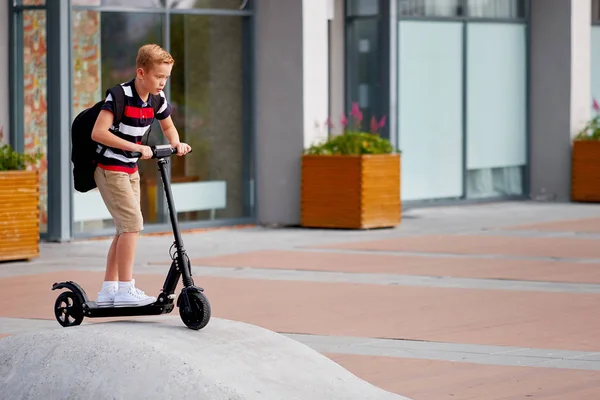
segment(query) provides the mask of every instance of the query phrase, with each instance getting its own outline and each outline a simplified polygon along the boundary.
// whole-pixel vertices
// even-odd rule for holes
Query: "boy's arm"
[[[145,149],[141,147],[145,147],[120,138],[109,131],[112,124],[114,115],[111,111],[104,109],[100,111],[100,112],[93,129],[91,137],[95,141],[106,146],[120,149],[133,152],[140,152],[144,153]]]
[[[92,134],[92,140],[109,147],[111,147],[131,151],[137,151],[136,144],[120,138],[109,131],[112,124],[114,115],[111,111],[102,109],[100,112],[93,129]]]
[[[178,132],[173,122],[170,116],[166,118],[158,121],[162,130],[163,134],[172,146],[175,147],[180,143],[180,140]]]
[[[179,134],[172,120],[171,116],[159,120],[159,123],[163,132],[163,134],[169,142],[172,147],[177,148],[177,155],[183,155],[189,152],[191,148],[188,144],[180,142]]]

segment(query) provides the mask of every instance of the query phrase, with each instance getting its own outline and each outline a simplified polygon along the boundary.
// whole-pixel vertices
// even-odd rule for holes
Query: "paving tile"
[[[310,271],[225,267],[204,267],[192,267],[194,275],[239,279],[313,282],[330,283],[353,283],[392,286],[456,288],[466,288],[492,290],[523,291],[560,292],[581,293],[589,293],[600,294],[600,284],[580,283],[546,282],[521,280],[448,277],[363,273],[352,273],[321,271]],[[147,268],[146,273],[156,272]]]
[[[5,294],[0,301],[0,317],[55,319],[53,309],[56,298],[62,290],[51,291],[53,282],[73,280],[82,286],[90,300],[95,300],[98,292],[101,288],[104,272],[72,271],[54,271],[46,273],[0,278],[0,289]],[[150,294],[157,295],[162,286],[165,276],[158,276],[139,274],[136,277],[136,286]]]
[[[541,367],[547,367],[567,369],[571,369],[592,370],[600,371],[600,369],[598,365],[598,361],[593,360],[577,359],[567,359],[563,360],[548,360],[535,365]]]
[[[283,270],[328,271],[356,273],[369,273],[483,278],[490,279],[511,279],[556,282],[585,283],[600,283],[600,263],[583,263],[546,260],[524,260],[493,258],[453,257],[434,257],[407,255],[353,254],[341,252],[323,252],[270,250],[268,251],[258,251],[213,257],[192,259],[192,265],[255,268]]]
[[[540,223],[516,225],[504,227],[501,229],[510,230],[530,230],[537,231],[560,232],[587,233],[600,233],[600,218],[583,218],[577,219],[562,220]]]
[[[589,371],[528,367],[485,365],[444,361],[394,358],[390,357],[350,355],[326,353],[327,356],[361,378],[386,390],[406,396],[413,399],[442,400],[452,399],[471,400],[506,400],[511,399],[562,400],[566,399],[593,400],[600,398],[599,371]]]
[[[383,356],[398,358],[441,360],[456,362],[466,362],[487,365],[526,366],[549,368],[578,369],[593,370],[600,371],[600,363],[597,361],[574,359],[553,359],[537,355],[538,354],[526,355],[513,354],[509,352],[503,353],[492,354],[452,351],[441,351],[433,348],[429,349],[426,345],[421,348],[413,349],[400,349],[393,352],[393,347],[379,347],[361,346],[331,345],[316,343],[311,343],[310,347],[322,353]],[[533,353],[539,349],[531,349]]]
[[[597,339],[600,335],[600,319],[588,317],[599,313],[600,295],[560,293],[496,291],[490,290],[384,286],[361,284],[234,279],[195,276],[196,283],[205,288],[212,307],[214,316],[251,323],[279,332],[383,338],[400,338],[416,340],[587,351],[600,351]],[[44,274],[0,279],[0,290],[4,295],[0,300],[0,316],[18,318],[37,318],[54,319],[52,309],[57,293],[50,290],[50,286],[55,280],[72,279],[82,284],[94,297],[102,278],[102,272],[63,271]],[[137,274],[136,279],[140,287],[148,293],[158,292],[165,276]]]
[[[555,364],[546,364],[551,361],[561,361],[566,359],[587,361],[587,363],[575,364],[571,367],[600,370],[600,353],[537,348],[523,348],[504,346],[477,345],[465,343],[447,343],[413,340],[369,339],[354,337],[293,334],[286,334],[291,338],[307,345],[321,352],[330,353],[368,355],[384,355],[392,357],[435,359],[437,360],[462,361],[484,364],[509,365],[532,365],[556,368]]]
[[[600,362],[600,353],[586,353],[586,354],[575,357],[573,358],[579,360],[591,361]]]
[[[600,259],[600,247],[597,239],[554,237],[528,237],[489,235],[423,235],[417,236],[371,241],[353,242],[312,246],[316,248],[347,249],[382,251],[413,252],[433,253],[501,255],[536,257],[550,257],[580,259]]]

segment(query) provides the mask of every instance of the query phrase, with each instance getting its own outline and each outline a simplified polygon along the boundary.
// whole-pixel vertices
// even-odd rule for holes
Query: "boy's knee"
[[[128,236],[137,236],[140,234],[141,230],[135,230],[121,229],[117,228],[117,236],[121,237]]]
[[[117,229],[119,234],[128,233],[140,233],[143,229],[143,220],[142,216],[141,211],[130,210],[133,212],[125,213],[119,221],[115,221],[117,224]]]

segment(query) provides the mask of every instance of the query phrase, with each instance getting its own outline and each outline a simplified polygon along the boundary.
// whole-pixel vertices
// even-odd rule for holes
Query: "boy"
[[[138,159],[128,157],[128,152],[140,152],[144,160],[152,157],[151,147],[140,144],[142,137],[156,118],[159,122],[164,135],[180,157],[191,150],[190,146],[179,141],[179,136],[170,116],[171,108],[162,91],[170,75],[174,62],[172,56],[158,45],[148,44],[139,49],[136,60],[136,77],[131,81],[121,84],[125,94],[125,107],[122,120],[117,128],[113,126],[113,100],[110,93],[106,98],[92,132],[92,139],[99,143],[98,164],[94,176],[99,191],[107,208],[115,221],[116,233],[108,252],[104,282],[97,300],[98,306],[144,306],[156,301],[156,297],[148,296],[142,291],[136,288],[132,273],[138,236],[143,227],[143,222],[140,203],[140,178],[137,165]],[[155,116],[151,102],[150,93],[160,96],[161,104]],[[119,130],[112,134],[111,129]]]

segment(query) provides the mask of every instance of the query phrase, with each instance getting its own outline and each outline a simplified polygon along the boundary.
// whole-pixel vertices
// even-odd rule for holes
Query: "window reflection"
[[[72,37],[73,49],[73,114],[76,115],[99,100],[104,98],[105,90],[109,87],[135,78],[136,72],[135,59],[140,46],[147,43],[155,43],[162,44],[163,18],[162,14],[111,12],[99,12],[90,10],[74,11],[72,15],[73,33]],[[82,194],[74,192],[74,232],[87,232],[113,227],[112,219],[98,199],[99,194],[95,190]],[[141,195],[142,213],[146,224],[160,222],[157,212],[156,182],[157,172],[155,163],[140,160],[139,167],[141,182]],[[161,137],[160,129],[153,128],[149,143]]]
[[[456,17],[489,18],[516,19],[525,18],[525,0],[419,0],[398,0],[398,14],[402,16],[419,16],[426,17],[430,16],[439,17]],[[462,9],[464,4],[467,9]]]
[[[166,91],[167,97],[173,108],[172,117],[183,141],[193,146],[193,152],[186,156],[171,158],[171,181],[180,221],[197,221],[214,219],[246,217],[251,214],[249,193],[250,157],[247,153],[248,139],[245,133],[243,100],[246,94],[243,54],[245,19],[240,17],[174,14],[170,16],[170,47],[163,40],[165,15],[160,13],[100,12],[93,10],[73,10],[73,109],[74,115],[102,98],[107,87],[135,78],[135,58],[139,47],[146,43],[157,43],[168,49],[176,60]],[[155,163],[150,161],[140,161],[142,215],[146,224],[165,222],[160,212],[161,191]],[[91,191],[82,195],[74,192],[74,228],[76,232],[88,232],[112,228],[112,218],[91,205]],[[157,123],[146,143],[151,145],[165,142]],[[220,5],[240,5],[237,0],[218,0]]]
[[[117,7],[140,8],[161,8],[165,6],[165,0],[72,0],[72,5],[79,6],[108,6]]]
[[[240,10],[249,8],[248,6],[249,0],[167,0],[168,7],[172,8],[181,9],[203,8],[220,9]]]
[[[600,21],[600,0],[592,0],[591,4],[592,10],[592,21],[596,22]]]
[[[23,119],[24,149],[26,154],[34,154],[40,149],[44,156],[39,164],[40,180],[40,232],[46,232],[48,219],[47,200],[47,138],[48,134],[47,119],[47,84],[46,77],[47,73],[46,52],[47,48],[46,33],[46,12],[42,10],[24,10],[22,20],[22,35],[23,45],[22,49],[23,89]]]
[[[513,19],[525,17],[525,0],[467,0],[467,15],[470,17],[495,18],[511,18]]]
[[[461,16],[463,15],[462,0],[398,0],[398,14],[408,16],[437,16],[450,17]]]
[[[348,0],[347,3],[347,16],[373,16],[379,14],[379,4],[378,0]]]
[[[238,17],[195,15],[171,15],[170,41],[172,54],[176,61],[171,80],[171,100],[173,108],[173,119],[182,140],[192,146],[193,152],[183,157],[172,157],[171,162],[172,181],[176,188],[189,195],[192,200],[179,215],[180,221],[205,220],[219,218],[236,218],[248,216],[245,206],[248,198],[244,176],[249,167],[244,152],[243,98],[244,94],[242,53],[243,47],[243,19]]]
[[[16,4],[19,5],[28,5],[26,6],[33,5],[45,5],[45,0],[18,0]]]

